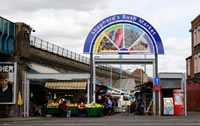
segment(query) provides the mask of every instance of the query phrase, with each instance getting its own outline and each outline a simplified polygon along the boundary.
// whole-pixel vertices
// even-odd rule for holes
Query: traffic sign
[[[160,86],[160,78],[154,78],[154,85],[156,86]]]

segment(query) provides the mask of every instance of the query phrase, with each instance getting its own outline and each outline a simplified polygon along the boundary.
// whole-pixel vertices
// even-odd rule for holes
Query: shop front
[[[182,73],[159,73],[160,79],[160,84],[162,89],[161,90],[161,97],[162,105],[161,103],[162,114],[165,115],[187,115],[186,104],[186,88],[184,74]]]
[[[89,84],[89,80],[88,80],[90,76],[89,74],[70,74],[50,73],[41,73],[43,74],[35,73],[32,74],[31,73],[25,74],[24,95],[24,107],[23,113],[24,111],[24,117],[29,117],[30,115],[30,111],[31,95],[32,95],[30,91],[30,80],[54,80],[52,81],[46,81],[44,86],[46,91],[47,91],[46,104],[46,109],[45,106],[40,110],[44,112],[44,114],[42,115],[48,114],[48,108],[52,110],[49,110],[50,114],[53,111],[58,112],[56,108],[58,107],[58,102],[59,104],[60,100],[65,99],[65,100],[69,106],[71,105],[71,107],[75,107],[77,106],[80,99],[81,98],[86,101],[86,96],[88,99],[88,95],[87,84]],[[73,104],[72,106],[72,103],[76,103],[77,104]]]

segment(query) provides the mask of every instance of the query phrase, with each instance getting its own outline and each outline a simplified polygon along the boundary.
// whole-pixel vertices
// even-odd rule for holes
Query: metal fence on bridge
[[[54,54],[58,54],[57,55],[65,57],[79,62],[87,64],[90,64],[90,58],[81,55],[68,50],[51,43],[36,37],[31,35],[30,38],[30,45],[37,48],[50,52]],[[113,72],[115,72],[120,73],[120,69],[106,64],[99,64],[98,66],[99,68],[103,68],[109,70],[110,72],[111,68]],[[127,74],[128,76],[128,73],[124,71],[123,70],[123,74]]]

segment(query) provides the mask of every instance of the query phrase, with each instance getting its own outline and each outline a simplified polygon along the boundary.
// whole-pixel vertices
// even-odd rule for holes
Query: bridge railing
[[[54,44],[48,42],[44,40],[38,38],[34,36],[30,36],[30,45],[43,50],[59,55],[65,57],[78,61],[83,63],[90,64],[90,62],[89,58],[73,52],[58,46]]]
[[[65,57],[69,58],[82,63],[89,64],[90,64],[90,58],[86,57],[81,55],[68,50],[51,43],[36,37],[31,35],[30,38],[30,45],[43,50],[59,55]],[[98,66],[99,68],[103,68],[108,70],[112,70],[111,69],[112,66],[105,64],[99,64]],[[114,73],[115,72],[120,73],[120,69],[118,68],[114,68],[114,69],[112,68]],[[123,70],[123,74],[126,74],[125,70],[124,72]]]

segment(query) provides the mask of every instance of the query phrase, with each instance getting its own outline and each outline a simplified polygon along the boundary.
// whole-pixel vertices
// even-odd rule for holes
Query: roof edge
[[[200,14],[190,22],[192,23],[198,18],[200,17]]]

